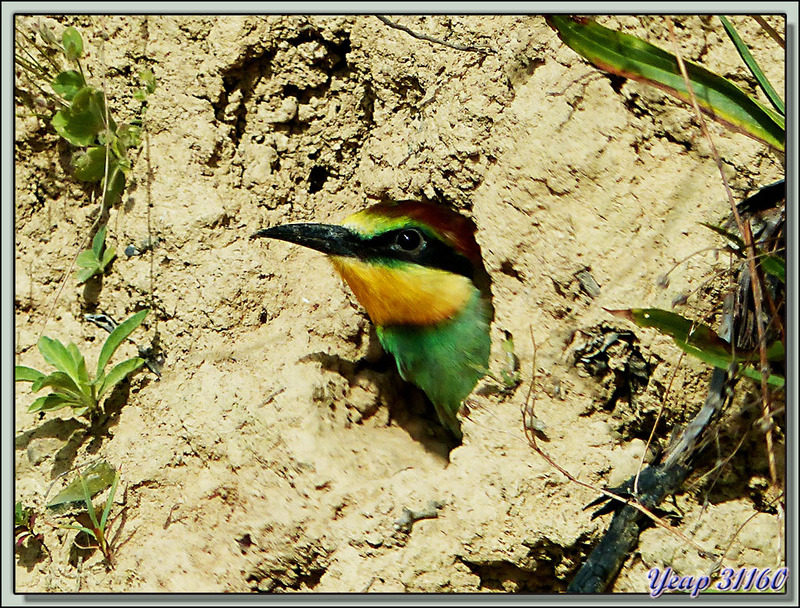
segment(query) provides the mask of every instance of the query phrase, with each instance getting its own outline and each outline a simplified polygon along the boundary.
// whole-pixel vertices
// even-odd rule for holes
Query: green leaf
[[[50,393],[48,395],[38,398],[29,406],[28,411],[32,413],[41,411],[42,412],[49,412],[58,410],[71,405],[76,401],[67,395],[56,393]]]
[[[79,72],[73,70],[69,70],[58,74],[51,84],[53,91],[68,101],[72,101],[79,90],[86,85],[83,75]]]
[[[80,525],[72,524],[60,524],[56,527],[64,529],[76,530],[84,533],[88,536],[95,539],[96,542],[98,540],[94,531],[86,527]]]
[[[77,379],[77,371],[75,362],[66,347],[58,340],[42,336],[37,346],[46,362],[52,365],[62,372],[67,373],[72,379]]]
[[[54,392],[66,397],[77,406],[84,406],[90,409],[96,409],[97,403],[92,393],[92,388],[90,384],[86,383],[77,383],[68,375],[61,372],[55,372],[34,383],[31,388],[31,392],[37,392],[43,388],[50,387],[54,389]]]
[[[745,247],[743,240],[737,235],[721,227],[705,222],[700,222],[700,224],[729,240],[733,245],[736,251],[734,251],[740,255],[744,255]]]
[[[32,508],[25,508],[19,500],[15,504],[15,510],[14,523],[15,527],[19,526],[23,526],[27,527],[30,526],[30,521],[33,510]]]
[[[775,276],[785,283],[785,260],[771,254],[758,253],[759,262],[764,271]],[[733,251],[740,257],[744,257],[745,246],[743,240],[736,235],[718,226],[703,222],[700,223],[705,226],[728,239],[734,246]]]
[[[93,239],[92,246],[92,250],[94,253],[97,260],[101,259],[105,241],[106,230],[107,226],[103,225],[97,232]]]
[[[785,261],[779,257],[769,254],[759,253],[758,255],[759,263],[764,271],[775,276],[785,283]],[[718,226],[703,222],[700,223],[705,226],[728,239],[734,246],[733,251],[740,257],[744,257],[745,246],[743,240],[736,235]]]
[[[156,89],[156,79],[153,73],[149,68],[145,68],[139,72],[139,76],[140,80],[144,86],[147,94],[153,93]]]
[[[106,365],[122,342],[139,326],[149,312],[149,309],[143,309],[121,323],[110,333],[103,346],[99,357],[96,376],[103,374]]]
[[[547,19],[549,25],[556,31],[563,42],[600,69],[657,87],[685,102],[691,100],[675,56],[639,38],[603,27],[591,19],[574,17],[566,15],[550,15]],[[785,151],[785,122],[782,116],[751,98],[731,82],[692,62],[684,61],[690,82],[700,109],[714,119],[732,129],[743,133],[781,151]]]
[[[786,269],[785,260],[773,255],[766,255],[760,259],[760,264],[764,271],[778,278],[784,283],[786,282]]]
[[[114,205],[120,200],[125,184],[125,175],[117,159],[114,159],[109,168],[108,184],[106,188],[105,196],[104,200],[106,205]]]
[[[737,351],[734,357],[730,344],[721,338],[708,326],[685,318],[673,312],[659,309],[648,308],[644,309],[606,310],[616,316],[630,320],[640,327],[655,328],[663,334],[670,336],[681,349],[707,363],[726,370],[733,364],[738,364],[757,359],[757,351]],[[742,365],[739,370],[745,375],[758,380],[762,376],[752,366]],[[772,374],[767,382],[776,386],[783,386],[784,378]]]
[[[79,478],[84,495],[84,501],[89,515],[93,525],[93,530],[98,530],[99,526],[99,523],[97,519],[96,514],[92,500],[92,495],[89,490],[87,482],[83,475],[79,474]]]
[[[144,359],[136,357],[123,361],[112,368],[106,377],[99,376],[98,379],[103,378],[97,394],[98,401],[102,398],[106,392],[112,388],[130,374],[140,368],[144,363]]]
[[[132,166],[131,160],[125,157],[120,157],[118,160],[118,165],[125,175],[131,170]]]
[[[94,276],[98,271],[100,267],[94,266],[92,267],[84,268],[76,272],[76,277],[78,281],[78,285],[84,283]]]
[[[62,42],[67,59],[71,61],[75,61],[81,57],[83,53],[83,41],[78,31],[73,27],[71,26],[66,28],[62,36]]]
[[[107,265],[116,257],[115,250],[112,246],[105,251],[102,259],[100,265],[101,270],[106,268]]]
[[[148,95],[152,94],[156,89],[157,84],[156,79],[152,71],[147,68],[139,72],[139,79],[143,86],[143,88],[136,90],[133,95],[134,99],[144,103],[147,99]]]
[[[786,356],[784,347],[782,343],[777,339],[773,344],[768,347],[767,352],[767,359],[771,361],[784,361]]]
[[[71,164],[73,166],[75,177],[82,181],[91,182],[99,181],[104,177],[106,166],[106,151],[104,146],[91,146],[85,151],[80,151],[74,155]]]
[[[76,258],[76,265],[83,268],[88,268],[95,269],[98,267],[99,263],[93,251],[91,250],[82,250]]]
[[[730,351],[730,344],[721,338],[709,326],[688,319],[674,312],[652,308],[632,309],[621,311],[608,311],[617,316],[629,319],[641,327],[649,327],[658,329],[662,333],[668,335],[674,339],[683,341],[706,350],[719,352],[726,356]]]
[[[70,106],[57,112],[52,120],[52,124],[56,131],[65,139],[74,145],[80,147],[85,147],[94,143],[97,136],[105,127],[105,105],[102,91],[87,86],[79,90],[75,95]]]
[[[783,116],[785,116],[785,105],[774,89],[769,81],[763,73],[755,59],[754,59],[747,46],[742,40],[732,25],[725,16],[718,16],[744,62],[748,67],[774,108]]]
[[[32,384],[31,388],[31,392],[37,392],[43,388],[50,387],[57,389],[55,392],[60,392],[83,402],[83,395],[81,390],[75,380],[65,373],[57,371],[43,377]]]
[[[83,487],[85,483],[90,498],[101,492],[107,488],[112,484],[116,474],[115,469],[105,461],[100,461],[91,465],[84,470],[83,474],[71,482],[50,501],[45,505],[49,508],[54,508],[65,504],[85,502],[85,495]]]
[[[141,142],[141,128],[127,123],[122,123],[117,130],[117,135],[119,143],[122,148],[120,156],[124,157],[127,156],[127,150],[139,146]]]
[[[116,470],[115,477],[110,490],[108,498],[106,501],[105,507],[101,517],[99,529],[103,531],[107,522],[110,511],[119,481],[120,477],[119,470]]]
[[[70,343],[67,347],[67,349],[71,355],[76,365],[77,378],[79,386],[88,384],[89,380],[88,373],[85,362],[85,358],[74,343]]]
[[[682,350],[706,363],[725,370],[729,369],[734,360],[729,356],[721,356],[717,353],[704,350],[696,347],[680,340],[675,340],[676,345]],[[755,368],[745,365],[739,365],[737,362],[738,371],[750,378],[757,381],[761,381],[761,375]],[[784,386],[785,381],[782,376],[771,374],[768,377],[767,383],[780,388]]]
[[[17,365],[15,368],[15,382],[35,382],[44,377],[46,375],[35,369],[25,366]]]

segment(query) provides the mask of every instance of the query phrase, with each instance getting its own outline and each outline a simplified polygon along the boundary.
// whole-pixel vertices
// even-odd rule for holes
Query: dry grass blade
[[[724,171],[721,159],[709,132],[692,87],[682,57],[679,52],[672,19],[667,17],[668,29],[680,70],[689,92],[692,106],[703,133],[710,146],[713,157],[717,166],[738,228],[746,246],[747,261],[751,276],[751,283],[759,341],[758,343],[760,359],[762,399],[762,413],[766,421],[770,420],[770,393],[768,387],[769,372],[766,349],[765,331],[762,314],[763,278],[756,263],[756,253],[752,231],[749,222],[744,221],[740,215]],[[778,483],[771,424],[767,426],[765,434],[769,468],[772,485],[776,487]]]
[[[685,354],[682,352],[678,360],[671,373],[669,382],[662,398],[660,406],[655,420],[653,424],[647,441],[642,451],[642,455],[640,459],[634,479],[633,490],[634,495],[638,495],[639,491],[638,486],[640,475],[645,461],[645,457],[649,449],[654,437],[657,428],[666,406],[666,401],[671,391],[672,384]]]
[[[728,544],[722,552],[712,571],[715,571],[719,569],[726,555],[733,545],[736,539],[742,531],[753,518],[760,514],[760,511],[756,511],[745,520],[736,530],[732,536]],[[782,492],[767,504],[768,507],[778,503],[784,496],[784,492]]]
[[[781,35],[773,28],[769,25],[763,17],[759,15],[754,15],[753,17],[756,22],[778,43],[781,48],[785,48],[785,41]]]

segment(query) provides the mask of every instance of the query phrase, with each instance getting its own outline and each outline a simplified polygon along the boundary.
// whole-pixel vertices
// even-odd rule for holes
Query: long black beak
[[[359,250],[363,245],[355,233],[341,226],[311,223],[301,223],[276,226],[258,231],[251,235],[250,239],[266,237],[285,241],[308,247],[329,255],[347,256],[352,257],[357,256]]]

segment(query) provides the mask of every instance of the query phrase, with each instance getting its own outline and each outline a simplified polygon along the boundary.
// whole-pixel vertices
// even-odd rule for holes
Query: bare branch
[[[375,15],[379,20],[390,27],[404,32],[417,39],[448,47],[455,50],[488,54],[496,53],[496,50],[486,47],[482,47],[471,45],[463,45],[456,43],[452,43],[423,34],[415,32],[407,27],[392,21],[386,17],[381,15]]]

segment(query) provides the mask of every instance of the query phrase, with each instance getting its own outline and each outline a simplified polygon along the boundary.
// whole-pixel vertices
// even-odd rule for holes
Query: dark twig
[[[649,509],[656,507],[664,498],[675,493],[681,486],[691,470],[690,461],[703,431],[722,409],[727,399],[726,394],[729,381],[726,371],[715,368],[712,374],[708,396],[702,409],[684,430],[679,441],[675,443],[660,465],[646,467],[641,473],[638,480],[639,494],[635,496],[636,503],[629,502],[617,510],[606,533],[567,588],[569,593],[597,593],[605,591],[638,541],[640,531],[639,522],[643,515],[642,507]],[[614,490],[616,494],[631,494],[635,476]],[[613,500],[599,509],[596,515],[613,510],[616,506]],[[595,504],[606,500],[608,496],[604,494]]]
[[[392,21],[386,17],[381,15],[375,15],[378,19],[386,25],[404,32],[417,39],[445,46],[459,51],[476,52],[486,54],[491,54],[496,52],[495,50],[487,47],[482,47],[471,45],[463,45],[456,43],[452,43],[423,34],[414,31],[407,27]]]

